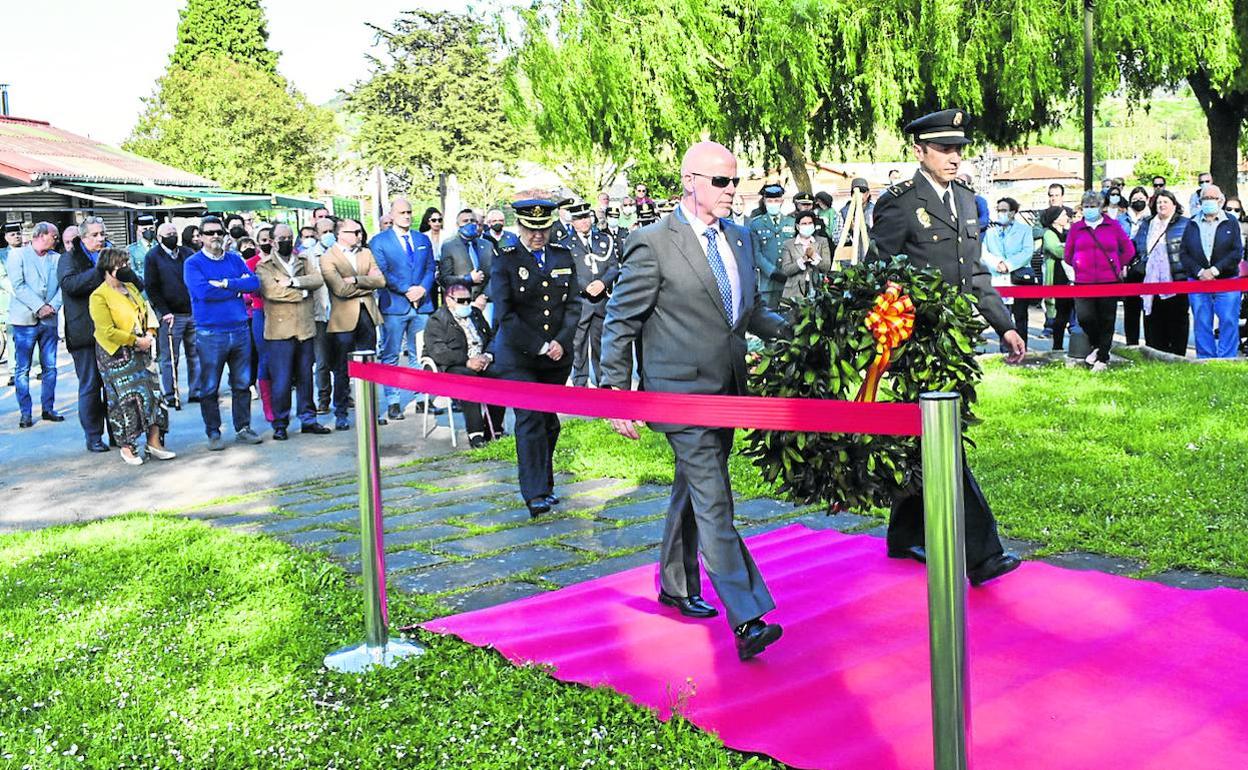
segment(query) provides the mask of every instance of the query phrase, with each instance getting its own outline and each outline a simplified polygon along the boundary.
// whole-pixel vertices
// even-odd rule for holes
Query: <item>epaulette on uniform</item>
[[[973,188],[963,180],[960,178],[955,178],[954,182],[963,187],[974,192]]]
[[[515,252],[519,242],[519,238],[508,238],[500,240],[497,247],[499,252],[509,254]]]
[[[893,198],[899,198],[903,195],[914,189],[914,183],[912,179],[887,187],[887,191]]]

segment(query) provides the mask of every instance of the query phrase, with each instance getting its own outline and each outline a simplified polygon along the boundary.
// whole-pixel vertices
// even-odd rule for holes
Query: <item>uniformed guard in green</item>
[[[774,309],[779,306],[786,279],[779,266],[782,250],[785,243],[793,238],[796,231],[793,217],[780,215],[784,197],[784,188],[778,184],[763,186],[761,193],[766,211],[750,219],[749,226],[758,276],[759,294],[767,306]]]

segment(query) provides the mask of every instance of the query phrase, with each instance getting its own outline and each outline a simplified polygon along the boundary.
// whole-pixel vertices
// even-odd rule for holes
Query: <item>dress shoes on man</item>
[[[41,418],[43,421],[59,423],[65,421],[65,417],[52,411],[45,411],[41,413]]]
[[[274,428],[272,438],[276,441],[286,441],[289,437],[287,428]]]
[[[895,559],[912,559],[920,563],[926,563],[926,554],[924,546],[911,546],[906,548],[894,549],[892,548],[888,549],[888,557]]]
[[[531,518],[536,518],[540,515],[550,512],[551,507],[546,499],[543,497],[528,501],[527,505]]]
[[[779,639],[783,633],[781,625],[765,623],[761,618],[746,623],[734,629],[735,640],[739,659],[743,661],[753,658],[762,652],[765,648]]]
[[[477,435],[469,438],[469,444],[472,449],[479,449],[484,447],[488,444],[488,440],[483,435]]]
[[[18,427],[21,428],[27,428],[32,427],[34,423],[32,418],[28,415],[22,415],[19,420]]]
[[[1018,568],[1022,562],[1018,556],[1007,552],[989,558],[974,568],[968,571],[968,577],[972,586],[980,586],[987,582],[1006,574]]]
[[[390,420],[404,420],[405,416],[400,405],[398,404],[390,404],[387,411],[387,418]]]
[[[351,424],[348,418],[343,417],[335,420],[335,429],[339,431],[346,431],[351,429]]]
[[[659,603],[667,606],[677,608],[682,615],[693,618],[710,618],[718,615],[718,611],[706,602],[701,596],[695,595],[687,597],[681,597],[673,596],[661,591],[658,597]]]
[[[315,422],[301,426],[300,432],[306,434],[324,435],[332,433],[331,429],[326,426]]]
[[[424,401],[417,401],[413,408],[416,413],[427,413],[436,416],[444,414],[446,410],[442,407],[437,407],[431,401],[429,404],[427,410]]]
[[[110,451],[110,449],[101,439],[97,439],[86,444],[86,448],[88,452],[97,453],[105,453]]]

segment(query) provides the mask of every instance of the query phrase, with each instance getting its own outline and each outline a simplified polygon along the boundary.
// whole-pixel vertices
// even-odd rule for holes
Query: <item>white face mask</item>
[[[797,227],[798,234],[804,237],[812,237],[815,231],[815,225],[811,224],[802,224]]]
[[[765,207],[767,214],[773,217],[779,215],[782,207],[782,202],[773,202],[769,201],[765,203]]]

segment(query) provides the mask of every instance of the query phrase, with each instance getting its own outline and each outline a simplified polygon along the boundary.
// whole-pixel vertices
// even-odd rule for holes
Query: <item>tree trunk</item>
[[[811,179],[806,164],[807,160],[804,151],[787,140],[783,140],[778,143],[777,148],[778,153],[786,162],[790,170],[794,182],[801,192],[813,193]]]
[[[1209,172],[1226,197],[1238,197],[1238,152],[1243,123],[1248,117],[1248,93],[1235,92],[1225,95],[1219,93],[1212,85],[1206,72],[1201,70],[1187,78],[1204,112],[1210,136],[1210,163]]]

